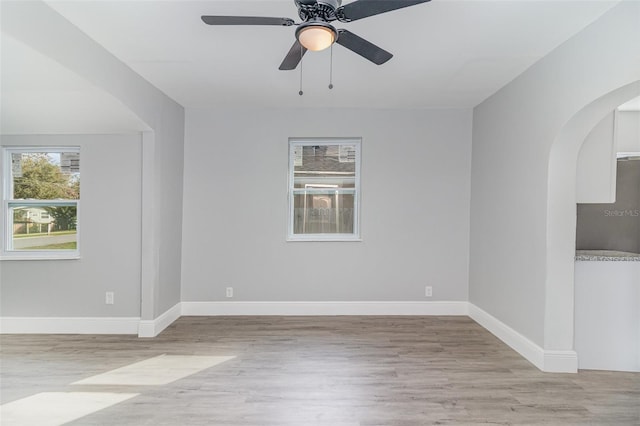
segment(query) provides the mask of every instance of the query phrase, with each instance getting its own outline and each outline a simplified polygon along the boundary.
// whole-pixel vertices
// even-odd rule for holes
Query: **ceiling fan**
[[[209,25],[257,25],[298,26],[295,33],[296,40],[281,64],[279,70],[292,70],[296,68],[307,50],[318,51],[328,48],[335,42],[376,64],[380,65],[392,58],[392,54],[345,29],[337,29],[329,23],[333,21],[348,22],[431,1],[429,0],[357,0],[342,6],[342,0],[293,0],[298,9],[298,14],[302,22],[298,23],[289,18],[238,16],[201,16],[203,22]]]

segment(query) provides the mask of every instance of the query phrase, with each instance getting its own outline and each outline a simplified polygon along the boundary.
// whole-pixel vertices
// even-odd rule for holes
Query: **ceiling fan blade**
[[[281,64],[278,70],[293,70],[297,67],[305,53],[307,52],[307,49],[305,48],[296,40]]]
[[[237,16],[208,16],[206,15],[201,17],[203,22],[209,25],[264,25],[287,26],[293,26],[295,21],[289,18],[265,17]]]
[[[338,33],[337,43],[376,64],[380,65],[390,60],[393,56],[392,54],[386,51],[349,31],[339,28]]]
[[[399,9],[427,2],[431,0],[358,0],[340,7],[336,10],[336,14],[341,22],[349,22],[368,17]]]

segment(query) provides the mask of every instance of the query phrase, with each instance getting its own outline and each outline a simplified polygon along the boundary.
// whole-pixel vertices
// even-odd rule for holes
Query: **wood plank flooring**
[[[468,317],[182,317],[155,339],[141,339],[131,336],[43,335],[1,335],[1,404],[44,392],[111,392],[134,393],[138,396],[73,421],[70,425],[266,425],[387,426],[505,424],[587,425],[640,425],[640,374],[592,371],[569,374],[542,373]],[[95,385],[71,385],[76,381],[162,355],[235,356],[220,364],[168,384],[157,386]]]

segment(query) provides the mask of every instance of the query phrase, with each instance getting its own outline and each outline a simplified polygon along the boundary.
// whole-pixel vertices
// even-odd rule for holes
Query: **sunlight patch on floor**
[[[18,400],[7,403],[0,406],[0,423],[4,425],[19,426],[59,426],[82,417],[101,410],[139,395],[135,393],[112,393],[90,392],[43,392]]]
[[[172,355],[162,355],[135,363],[72,383],[74,385],[164,385],[186,377],[234,358],[234,356],[194,356]]]

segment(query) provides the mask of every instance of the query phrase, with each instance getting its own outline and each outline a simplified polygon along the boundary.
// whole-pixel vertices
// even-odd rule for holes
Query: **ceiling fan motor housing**
[[[336,10],[341,4],[343,0],[294,0],[298,8],[300,18],[305,22],[312,20],[332,21],[337,19],[336,14]]]
[[[342,1],[343,0],[317,0],[317,3],[326,5],[330,7],[334,10],[338,8],[341,5]]]
[[[283,70],[294,70],[299,64],[306,51],[320,51],[328,48],[336,43],[377,65],[384,64],[392,58],[392,54],[346,29],[336,29],[331,23],[335,21],[346,23],[431,1],[429,0],[353,0],[342,6],[342,0],[294,0],[302,23],[296,23],[293,19],[272,17],[203,15],[201,18],[206,25],[247,25],[296,26],[295,36],[296,40],[278,69]]]

